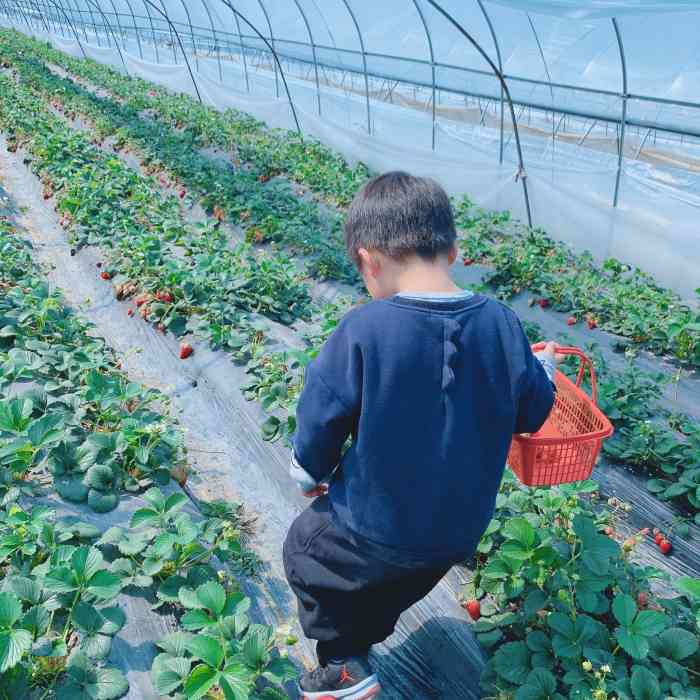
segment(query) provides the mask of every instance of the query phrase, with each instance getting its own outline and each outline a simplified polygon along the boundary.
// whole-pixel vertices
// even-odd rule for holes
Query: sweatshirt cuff
[[[290,474],[302,491],[307,492],[312,490],[318,486],[318,482],[299,464],[293,451],[292,450],[290,464]]]
[[[555,372],[556,368],[556,362],[543,352],[539,353],[535,353],[535,356],[539,361],[544,369],[546,374],[550,381],[550,382],[554,383]]]

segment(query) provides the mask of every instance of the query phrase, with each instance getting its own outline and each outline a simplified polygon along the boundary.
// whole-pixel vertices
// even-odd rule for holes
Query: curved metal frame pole
[[[484,5],[482,0],[476,0],[484,17],[493,40],[498,62],[499,69],[503,75],[502,55],[500,49],[500,47],[494,27],[490,17]],[[504,152],[504,93],[503,86],[500,87],[500,116],[499,139],[499,164],[503,164]]]
[[[312,55],[314,63],[314,67],[317,98],[317,107],[319,116],[322,114],[321,103],[320,84],[318,70],[318,64],[316,52],[316,47],[310,25],[306,16],[300,4],[299,0],[293,0],[300,13],[307,30],[312,50]]]
[[[123,28],[121,24],[120,16],[117,10],[113,0],[109,0],[111,6],[114,12],[117,26],[120,34],[122,38],[122,46],[125,50],[126,47],[125,40],[125,34]]]
[[[115,35],[111,24],[99,4],[96,0],[87,0],[88,3],[94,4],[97,8],[105,23],[106,30],[108,30],[107,36],[111,35],[125,71],[127,75],[129,75],[128,68],[127,68],[123,54]],[[111,48],[111,47],[108,41],[108,47]]]
[[[436,150],[437,111],[436,98],[437,94],[436,77],[436,70],[434,48],[432,41],[432,37],[423,12],[417,0],[412,0],[423,25],[425,31],[429,49],[432,75],[432,137],[431,142],[432,146],[432,150]]]
[[[54,23],[54,25],[59,25],[61,35],[65,36],[69,36],[69,30],[66,25],[65,16],[65,8],[63,4],[62,0],[57,0],[58,10],[59,8],[59,14],[58,18]]]
[[[45,24],[50,27],[49,32],[58,33],[55,21],[52,20],[51,14],[48,6],[46,2],[41,2],[41,3],[37,0],[36,3],[37,6],[44,9],[41,10]]]
[[[143,53],[141,44],[139,28],[137,26],[134,12],[130,0],[125,0],[126,3],[130,11],[132,17],[132,21],[140,57],[143,61]]]
[[[88,3],[88,10],[90,17],[92,21],[93,29],[99,47],[103,46],[102,45],[100,41],[99,34],[97,28],[96,22],[91,8]]]
[[[184,0],[180,0],[180,3],[185,11],[187,18],[191,36],[194,56],[195,60],[195,64],[197,72],[199,71],[199,63],[197,53],[197,49],[194,35],[194,31],[191,19],[190,13]]]
[[[50,2],[56,7],[60,10],[66,21],[72,30],[76,40],[82,53],[84,58],[87,58],[87,55],[83,46],[81,42],[78,34],[73,23],[66,12],[62,5],[57,4],[56,0],[47,0]]]
[[[154,25],[152,16],[149,7],[144,0],[141,0],[149,20],[153,42],[155,59],[157,64],[160,64],[157,39]]]
[[[26,24],[29,31],[32,31],[32,25],[29,19],[24,10],[24,8],[21,4],[17,2],[13,2],[11,6],[15,13],[14,15],[15,17],[19,16],[23,19]]]
[[[32,4],[31,0],[30,0],[29,4],[33,7],[45,29],[46,33],[49,34],[51,33],[43,13],[41,11],[37,2],[35,0]]]
[[[555,106],[554,93],[552,85],[552,78],[539,36],[529,12],[526,12],[527,19],[534,36],[538,49],[539,54],[544,68],[547,79],[549,89],[552,108],[552,153],[554,158],[554,146],[555,138],[558,127],[555,129],[554,120]],[[547,146],[545,146],[545,154]]]
[[[44,2],[39,2],[39,0],[35,0],[34,4],[37,8],[37,12],[41,13],[41,20],[45,27],[48,34],[55,30],[50,29],[49,20],[47,16],[49,14],[47,10],[48,10]]]
[[[72,14],[73,12],[77,17],[81,25],[86,43],[88,43],[88,37],[85,25],[85,23],[82,19],[82,13],[78,10],[77,5],[77,0],[76,1],[76,5],[75,9],[70,6],[70,2],[67,1]]]
[[[243,39],[240,26],[240,21],[237,15],[233,15],[235,20],[238,34],[239,38],[239,44],[241,55],[241,62],[243,70],[244,78],[245,83],[247,92],[250,93],[250,84],[248,72],[247,61],[245,50],[243,44]]]
[[[256,27],[241,13],[234,8],[229,0],[221,0],[221,2],[229,8],[234,14],[238,15],[243,22],[252,29],[255,33],[266,45],[272,54],[274,59],[278,66],[280,73],[292,112],[299,136],[303,139],[303,136],[298,119],[296,109],[290,93],[286,78],[276,51],[270,43]]]
[[[193,84],[198,99],[200,103],[203,103],[194,75],[180,38],[179,33],[172,23],[167,14],[168,13],[163,13],[164,18],[175,35],[183,55],[187,69]],[[146,3],[152,4],[152,0],[142,0]],[[157,11],[161,12],[161,10],[153,5]]]
[[[501,72],[481,46],[462,25],[458,22],[443,8],[434,0],[426,0],[433,7],[455,27],[474,47],[489,65],[493,72],[500,82],[505,94],[509,106],[514,132],[518,156],[519,166],[518,178],[521,180],[524,194],[527,216],[529,226],[532,227],[532,216],[528,189],[527,184],[527,176],[524,164],[518,126],[512,99],[506,82]]]
[[[175,43],[175,37],[173,31],[174,26],[170,20],[163,0],[159,0],[162,10],[161,14],[165,19],[168,25],[168,30],[170,38],[170,42],[172,46],[174,64],[177,65],[177,49]],[[180,45],[182,50],[182,45],[181,41],[177,41]],[[183,51],[183,57],[184,55],[184,49]],[[178,37],[179,39],[179,32]]]
[[[56,17],[53,22],[53,25],[56,32],[61,34],[61,36],[67,36],[68,30],[66,26],[65,20],[61,17],[59,12],[59,16]],[[64,9],[61,1],[57,0],[56,4],[57,4],[59,10]]]
[[[221,61],[220,50],[217,36],[216,31],[211,12],[206,3],[206,0],[201,0],[201,4],[202,4],[205,10],[209,20],[215,44],[215,47],[217,58],[218,69],[220,82],[223,82],[223,78]]]
[[[15,10],[22,18],[27,25],[30,30],[32,26],[25,12],[23,7],[18,3],[14,2],[12,6]]]
[[[7,19],[10,25],[10,28],[15,29],[17,32],[15,25],[21,21],[17,18],[21,17],[26,22],[24,16],[19,13],[16,3],[14,3],[10,6],[8,3],[4,2],[2,4],[3,9],[3,13]]]
[[[273,50],[275,50],[275,41],[270,18],[269,14],[263,0],[257,0],[265,17],[268,27],[270,36],[270,40]],[[273,58],[273,64],[275,76],[275,90],[276,98],[279,98],[279,77],[277,63]]]
[[[364,41],[360,27],[355,15],[348,1],[349,0],[342,0],[348,11],[355,26],[358,36],[362,53],[365,89],[366,93],[366,108],[367,128],[368,134],[372,134],[371,125],[371,120],[368,73],[366,55],[366,51]]]
[[[69,16],[62,4],[63,3],[58,3],[59,8],[66,21],[73,33],[84,58],[87,58],[87,55],[83,46],[80,40],[80,38],[74,23]],[[49,0],[50,2],[54,2],[54,0]]]
[[[617,41],[620,55],[622,74],[622,112],[620,126],[620,136],[618,148],[618,163],[613,202],[613,207],[617,207],[619,201],[619,197],[623,164],[625,139],[627,109],[628,95],[628,81],[626,60],[623,42],[617,19],[612,17],[612,21]]]

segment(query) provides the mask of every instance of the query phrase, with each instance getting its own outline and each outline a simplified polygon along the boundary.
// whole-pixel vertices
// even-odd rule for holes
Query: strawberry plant
[[[629,339],[633,343],[659,354],[672,354],[678,361],[694,365],[700,364],[700,316],[674,293],[659,286],[649,275],[611,258],[599,268],[588,253],[577,255],[571,252],[565,244],[556,242],[539,229],[529,230],[521,225],[510,223],[508,216],[479,210],[466,196],[456,207],[457,223],[468,234],[459,241],[465,256],[492,268],[484,278],[502,299],[526,290],[547,301],[547,305],[559,311],[571,313],[571,319],[585,318],[590,329],[598,327]]]
[[[117,136],[117,147],[122,148],[127,144],[137,153],[148,171],[161,173],[161,184],[168,184],[169,178],[162,179],[165,168],[173,180],[183,182],[195,192],[208,210],[217,212],[218,222],[227,211],[235,221],[244,227],[248,242],[280,241],[295,251],[310,256],[309,271],[320,277],[357,281],[356,271],[343,252],[340,217],[332,214],[323,217],[317,203],[301,201],[290,188],[279,182],[263,187],[255,173],[248,170],[235,170],[192,149],[192,136],[173,131],[159,122],[143,118],[139,110],[103,97],[98,97],[71,81],[54,75],[41,62],[16,52],[10,52],[7,46],[6,55],[26,84],[45,95],[51,96],[53,105],[70,115],[77,113],[88,119],[100,142],[111,136]],[[177,192],[181,200],[184,190]]]
[[[70,517],[59,518],[46,506],[25,507],[19,498],[44,492],[49,485],[68,500],[85,501],[97,511],[112,508],[121,490],[141,490],[169,478],[171,465],[180,459],[180,439],[170,423],[152,407],[162,396],[125,380],[104,342],[93,336],[91,327],[69,311],[55,292],[50,292],[31,259],[31,249],[4,220],[0,226],[0,448],[2,487],[0,494],[0,697],[38,700],[78,698],[111,700],[123,696],[129,685],[121,672],[105,663],[115,637],[125,623],[125,614],[114,601],[123,588],[140,589],[161,606],[182,615],[181,593],[220,578],[212,563],[248,567],[251,561],[243,544],[237,509],[229,504],[200,504],[199,511],[183,512],[190,501],[178,490],[167,496],[153,486],[144,493],[145,506],[134,513],[129,529],[114,527],[105,531]],[[227,649],[231,662],[220,669],[239,694],[253,689],[262,675],[270,685],[260,696],[280,695],[274,686],[292,675],[292,664],[272,652],[276,642],[273,631],[236,615],[236,644],[240,643],[240,656],[233,656],[234,638]],[[240,612],[251,604],[241,593],[235,593]]]
[[[295,670],[288,660],[272,654],[275,640],[270,628],[250,623],[247,613],[251,602],[236,590],[226,590],[220,582],[210,581],[199,585],[196,589],[182,588],[178,596],[185,610],[180,622],[185,631],[171,634],[158,644],[163,651],[154,661],[152,672],[155,688],[160,694],[169,697],[180,692],[185,698],[199,698],[216,687],[226,700],[253,697],[266,697],[265,693],[259,695],[255,692],[262,678],[278,686],[295,677]]]
[[[495,520],[480,546],[474,579],[464,594],[481,601],[481,617],[472,627],[491,655],[481,682],[487,691],[505,698],[618,698],[626,700],[672,696],[698,699],[694,678],[700,670],[697,631],[688,624],[690,610],[678,600],[655,596],[649,589],[650,578],[662,576],[658,571],[632,563],[631,552],[622,550],[614,540],[599,531],[603,528],[589,501],[576,496],[582,491],[576,485],[544,490],[519,488],[511,476],[498,498]],[[638,604],[638,594],[643,591],[647,601],[642,610]],[[594,491],[595,484],[588,484],[583,490]]]

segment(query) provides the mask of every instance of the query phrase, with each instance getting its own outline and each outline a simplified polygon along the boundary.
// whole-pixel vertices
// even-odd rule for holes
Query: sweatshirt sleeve
[[[533,353],[528,340],[521,326],[518,321],[518,338],[516,338],[516,347],[520,347],[522,355],[523,370],[520,377],[517,395],[517,407],[515,433],[533,433],[540,429],[549,415],[554,404],[555,394],[555,387],[549,375],[553,375],[554,368],[545,366]]]
[[[325,343],[319,354],[306,368],[303,388],[297,407],[297,429],[293,439],[292,465],[290,473],[304,491],[310,490],[330,475],[339,463],[343,446],[357,424],[362,396],[362,363],[359,345],[354,342],[351,324],[343,322]]]

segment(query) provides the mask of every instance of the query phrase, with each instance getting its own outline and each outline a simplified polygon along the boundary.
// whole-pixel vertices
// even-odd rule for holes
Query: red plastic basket
[[[599,453],[603,440],[612,436],[613,428],[608,418],[597,407],[597,391],[595,370],[591,361],[581,350],[573,347],[559,347],[557,353],[578,356],[581,362],[575,384],[560,371],[556,370],[555,381],[557,389],[554,407],[543,427],[536,433],[529,435],[514,435],[508,458],[509,466],[523,484],[530,486],[540,486],[555,485],[587,479],[590,475]],[[587,395],[581,387],[586,368],[590,371],[591,396]],[[544,342],[532,347],[535,352],[544,349]]]

